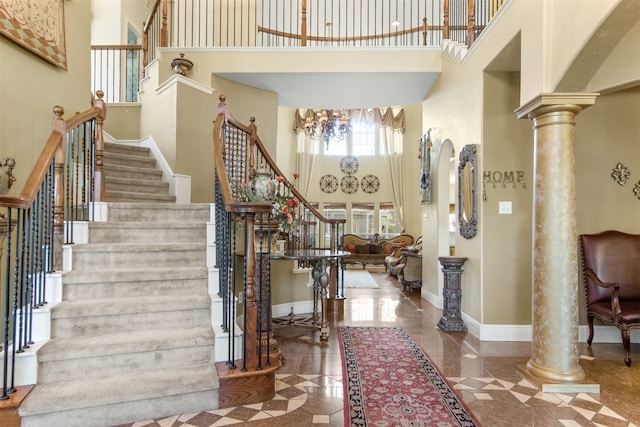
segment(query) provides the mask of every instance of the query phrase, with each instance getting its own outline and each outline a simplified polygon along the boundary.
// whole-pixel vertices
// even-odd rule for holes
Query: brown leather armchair
[[[625,362],[626,366],[631,366],[630,349],[630,329],[640,328],[640,235],[629,234],[618,231],[610,230],[595,234],[585,234],[580,236],[583,275],[586,294],[587,316],[589,331],[587,343],[591,345],[594,333],[593,323],[595,317],[620,329],[625,353]]]

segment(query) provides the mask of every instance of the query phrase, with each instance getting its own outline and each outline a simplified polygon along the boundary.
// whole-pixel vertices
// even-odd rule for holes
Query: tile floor
[[[636,360],[630,369],[623,364],[622,344],[595,344],[591,349],[580,343],[581,364],[589,379],[600,384],[601,392],[597,394],[567,394],[541,393],[518,374],[517,369],[530,359],[530,342],[482,342],[465,332],[445,333],[436,327],[442,313],[420,297],[419,292],[404,295],[397,281],[381,270],[375,268],[370,270],[380,289],[346,289],[345,313],[332,315],[331,326],[347,325],[404,326],[433,361],[484,427],[619,426],[631,427],[640,425],[640,346],[632,344],[632,357]],[[273,400],[259,404],[137,422],[123,427],[203,427],[233,425],[264,426],[344,426],[342,368],[337,334],[332,333],[328,344],[319,343],[319,332],[296,328],[276,329],[276,338],[286,360],[277,375],[277,393]]]

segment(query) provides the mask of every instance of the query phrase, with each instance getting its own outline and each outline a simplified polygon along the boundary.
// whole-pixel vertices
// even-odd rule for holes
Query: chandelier
[[[318,109],[313,111],[313,115],[307,115],[305,122],[305,134],[311,138],[316,139],[323,138],[327,148],[329,147],[329,141],[343,140],[350,131],[350,121],[346,113],[339,110],[320,110]]]

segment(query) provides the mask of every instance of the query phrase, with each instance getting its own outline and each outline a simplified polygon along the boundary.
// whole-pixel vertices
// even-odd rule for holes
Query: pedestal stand
[[[438,324],[439,328],[446,332],[457,331],[462,331],[466,329],[460,312],[462,294],[460,288],[462,272],[462,267],[468,258],[464,257],[456,257],[444,256],[438,258],[442,267],[442,271],[444,275],[444,282],[443,295],[444,299],[443,314]]]

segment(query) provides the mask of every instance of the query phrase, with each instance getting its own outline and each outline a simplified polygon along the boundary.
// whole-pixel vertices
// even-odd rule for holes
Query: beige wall
[[[191,176],[191,202],[196,203],[211,202],[215,201],[214,188],[214,166],[212,136],[213,123],[217,104],[217,100],[212,94],[204,92],[187,85],[179,85],[176,104],[177,118],[176,141],[176,164],[174,172]]]
[[[141,139],[140,124],[141,126],[141,105],[137,103],[124,103],[120,104],[109,104],[108,107],[107,117],[104,124],[104,130],[115,139],[120,140],[136,140]]]
[[[575,132],[577,221],[578,233],[595,233],[609,229],[615,229],[640,234],[640,200],[633,192],[634,186],[640,185],[640,121],[637,116],[640,109],[640,86],[616,93],[600,96],[594,105],[577,115]],[[623,163],[631,173],[630,178],[623,187],[615,183],[611,175],[618,161]]]
[[[478,176],[479,187],[478,202],[483,206],[481,226],[485,230],[482,243],[483,265],[482,291],[483,295],[482,322],[486,324],[531,324],[531,306],[533,179],[533,153],[532,126],[529,121],[516,119],[514,112],[519,102],[520,73],[511,72],[484,73],[483,146],[483,172],[499,181],[501,175],[511,172],[516,176],[518,171],[524,172],[525,185],[483,183],[483,175]],[[512,214],[499,214],[499,205],[501,201],[512,203]]]
[[[86,1],[64,2],[67,59],[67,70],[56,67],[4,37],[0,37],[0,156],[14,157],[17,163],[14,172],[17,180],[9,194],[17,194],[24,184],[26,179],[49,135],[54,106],[59,105],[65,109],[64,117],[69,118],[79,111],[85,111],[91,108],[90,75],[90,33],[91,3]]]

